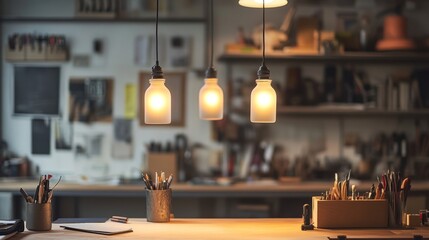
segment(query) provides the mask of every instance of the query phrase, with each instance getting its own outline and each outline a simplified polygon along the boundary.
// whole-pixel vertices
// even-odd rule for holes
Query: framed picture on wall
[[[72,122],[78,121],[87,123],[92,122],[112,122],[113,102],[113,96],[114,88],[113,79],[102,77],[99,78],[95,77],[90,77],[88,78],[71,78],[69,84],[69,120]]]
[[[185,105],[186,79],[186,72],[164,72],[164,76],[166,80],[166,87],[170,90],[172,103],[171,108],[171,125],[149,125],[152,126],[185,126],[185,114],[186,110]],[[149,86],[149,80],[151,77],[151,72],[141,72],[139,76],[139,118],[140,126],[145,126],[144,119],[144,95],[146,90]]]

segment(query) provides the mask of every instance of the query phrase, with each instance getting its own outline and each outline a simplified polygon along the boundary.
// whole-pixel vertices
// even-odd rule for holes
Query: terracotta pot
[[[404,16],[396,15],[390,15],[384,18],[384,39],[403,39],[407,38],[407,21],[405,17]]]

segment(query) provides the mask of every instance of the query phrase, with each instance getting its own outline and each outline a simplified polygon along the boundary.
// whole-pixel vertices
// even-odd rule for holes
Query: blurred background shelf
[[[106,23],[147,23],[145,22],[151,23],[155,22],[155,18],[127,18],[123,17],[107,18],[102,18],[90,17],[92,18],[84,17],[3,17],[0,22],[6,22],[10,23],[15,22],[48,22],[77,23],[87,22]],[[178,23],[205,23],[207,19],[203,18],[190,18],[168,17],[163,18],[159,18],[159,22]]]
[[[310,106],[277,106],[277,112],[279,117],[308,117],[354,117],[391,117],[412,118],[416,117],[429,118],[429,109],[413,110],[406,111],[394,110],[367,109],[356,109],[352,107],[348,109],[344,107],[338,108],[332,107]],[[233,109],[233,111],[238,113],[245,114],[249,114],[249,111],[245,110]]]
[[[422,110],[400,111],[381,110],[375,109],[364,109],[366,110],[348,109],[343,108],[341,109],[334,109],[327,107],[310,106],[306,107],[284,106],[278,107],[277,112],[282,115],[301,116],[349,116],[356,117],[354,116],[392,117],[429,117],[429,110]]]
[[[349,52],[342,54],[320,55],[292,55],[280,54],[268,55],[266,59],[268,63],[282,63],[291,62],[295,63],[299,62],[323,63],[352,63],[350,62],[389,64],[395,64],[408,63],[416,64],[429,63],[429,53],[405,52]],[[219,57],[219,62],[232,63],[237,62],[241,63],[246,62],[257,62],[261,61],[260,53],[248,53],[246,54],[224,54]]]

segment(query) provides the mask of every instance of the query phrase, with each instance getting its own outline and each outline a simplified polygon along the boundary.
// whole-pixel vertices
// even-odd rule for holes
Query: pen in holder
[[[26,227],[28,230],[35,231],[47,231],[51,230],[52,222],[52,209],[50,201],[49,203],[27,203],[26,215],[27,217],[26,223]]]
[[[61,176],[56,184],[50,189],[50,181],[53,175],[44,175],[39,178],[39,183],[36,188],[34,196],[30,196],[23,188],[20,188],[20,192],[26,202],[26,226],[28,230],[37,231],[47,231],[51,230],[52,222],[52,208],[51,203],[53,195],[53,191],[58,184],[61,180]]]
[[[172,195],[172,191],[170,187],[173,180],[173,176],[171,175],[167,178],[163,171],[159,176],[156,171],[153,179],[147,174],[142,174],[142,179],[145,184],[146,188],[146,200],[147,222],[156,222],[161,223],[170,221],[171,205]]]
[[[158,222],[156,223],[169,222],[170,220],[171,205],[172,193],[172,189],[167,189],[165,190],[146,190],[146,201],[147,221],[150,222]]]

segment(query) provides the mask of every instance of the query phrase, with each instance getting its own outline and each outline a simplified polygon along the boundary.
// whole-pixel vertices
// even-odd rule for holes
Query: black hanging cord
[[[263,28],[262,37],[262,63],[257,73],[259,79],[269,79],[270,77],[270,72],[265,63],[265,0],[263,0],[263,22],[262,30]]]
[[[156,62],[155,66],[152,67],[152,78],[155,79],[164,78],[163,74],[162,69],[159,65],[158,45],[158,31],[159,13],[159,0],[155,0],[157,1],[156,14],[156,34],[155,38],[156,42]]]
[[[210,61],[209,66],[206,71],[206,78],[215,78],[217,77],[217,73],[215,69],[214,68],[213,60],[214,56],[214,9],[213,0],[209,0],[209,5],[208,3],[210,18],[210,32],[209,30],[210,36],[209,35],[210,41],[210,57],[209,55]]]

